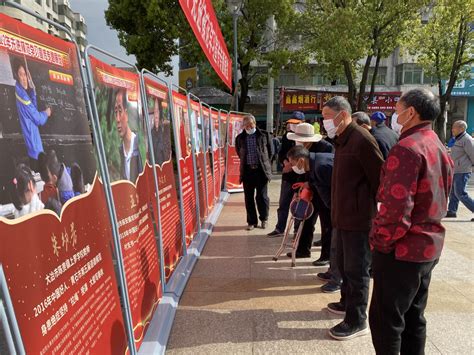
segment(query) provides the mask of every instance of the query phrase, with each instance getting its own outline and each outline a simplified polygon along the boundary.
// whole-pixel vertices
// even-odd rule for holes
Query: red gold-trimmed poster
[[[90,56],[91,65],[94,78],[94,92],[99,118],[100,127],[104,143],[107,165],[112,182],[112,191],[117,217],[133,324],[134,338],[137,349],[141,344],[147,327],[161,297],[161,285],[158,254],[153,222],[156,217],[152,210],[155,193],[153,185],[148,182],[153,179],[153,170],[146,157],[147,143],[144,132],[145,122],[140,114],[139,81],[138,74],[113,67]]]
[[[212,167],[213,166],[211,161],[212,155],[212,139],[210,111],[209,107],[203,106],[202,109],[203,114],[204,132],[203,132],[206,162],[207,196],[207,201],[209,213],[213,208],[215,204],[214,197],[214,181]]]
[[[155,167],[158,178],[160,201],[161,224],[165,274],[167,280],[170,278],[180,258],[183,254],[182,237],[182,231],[176,183],[176,175],[173,168],[172,156],[171,131],[171,119],[169,101],[168,89],[164,86],[148,78],[145,78],[145,86],[149,111],[148,115],[150,122],[152,141],[152,147],[156,163]],[[156,199],[153,199],[153,211],[157,210]],[[151,178],[150,183],[155,183]]]
[[[201,111],[200,104],[197,102],[192,100],[190,101],[191,107],[191,115],[194,138],[195,145],[194,154],[195,152],[197,171],[197,183],[198,187],[200,219],[200,223],[204,223],[205,219],[208,214],[208,207],[206,203],[206,182],[204,174],[204,152],[203,137],[202,133],[203,129],[203,120],[201,116]]]
[[[227,162],[227,170],[226,187],[229,192],[234,192],[243,191],[243,187],[239,180],[240,180],[240,159],[236,151],[235,144],[235,140],[237,135],[241,133],[243,128],[242,125],[243,117],[244,116],[232,113],[229,116],[227,136],[228,137],[227,156],[226,158]]]
[[[27,354],[79,353],[125,354],[127,344],[112,256],[112,236],[103,187],[97,173],[78,58],[73,44],[54,37],[0,14],[0,165],[0,263],[4,271],[9,294],[0,294],[0,303],[4,304],[2,297],[10,297],[14,310],[8,316],[16,318],[25,350]]]
[[[186,96],[173,91],[172,95],[174,111],[175,126],[177,130],[178,141],[176,145],[176,153],[181,171],[183,201],[184,213],[185,227],[186,245],[188,246],[192,241],[198,229],[198,223],[196,213],[197,208],[196,193],[193,162],[191,152],[192,152],[191,137],[191,127],[188,113],[187,100]]]
[[[222,182],[221,177],[220,155],[221,155],[220,143],[219,124],[219,113],[216,109],[211,109],[211,122],[212,144],[212,149],[213,151],[212,156],[213,166],[214,192],[214,196],[215,204],[219,200],[220,196]]]

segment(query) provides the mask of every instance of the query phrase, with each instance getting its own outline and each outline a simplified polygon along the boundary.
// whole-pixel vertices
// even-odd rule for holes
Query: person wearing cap
[[[288,151],[295,145],[295,141],[290,140],[286,137],[289,133],[294,132],[295,127],[299,124],[303,123],[305,119],[304,113],[296,110],[286,122],[286,132],[283,136],[279,153],[279,163],[283,166],[280,192],[279,205],[277,212],[277,223],[274,230],[267,235],[269,238],[282,236],[286,228],[290,205],[293,195],[292,185],[298,181],[298,175],[292,171],[291,166],[287,158]]]
[[[391,129],[385,124],[386,116],[383,112],[377,111],[372,114],[370,118],[372,127],[372,130],[370,130],[376,141],[383,156],[384,160],[387,159],[389,153],[391,149],[398,141],[399,137],[397,133]]]
[[[331,202],[331,182],[334,157],[334,153],[310,153],[303,145],[297,145],[290,150],[287,155],[289,161],[294,172],[302,177],[302,180],[306,182],[311,189],[313,193],[312,203],[314,207],[314,212],[304,223],[298,246],[296,252],[296,258],[301,258],[310,257],[313,235],[318,214],[324,211],[325,215],[330,214]],[[298,126],[308,125],[308,130],[305,131],[300,129],[291,136],[289,134],[289,139],[296,139],[310,141],[322,140],[322,136],[318,134],[314,134],[313,127],[309,124],[302,124]]]
[[[235,143],[236,151],[240,159],[240,181],[243,185],[245,204],[247,215],[247,230],[252,230],[258,226],[257,209],[262,229],[266,228],[268,218],[270,201],[267,193],[268,183],[271,179],[272,175],[271,169],[272,143],[269,133],[256,127],[256,121],[253,115],[248,114],[243,117],[243,126],[244,130],[236,137]]]

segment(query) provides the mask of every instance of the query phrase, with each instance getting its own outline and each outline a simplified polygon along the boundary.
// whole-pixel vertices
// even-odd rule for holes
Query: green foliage
[[[373,59],[386,57],[405,40],[413,23],[419,18],[421,8],[429,2],[429,0],[350,0],[343,1],[335,0],[307,0],[305,10],[299,15],[298,24],[298,29],[303,38],[304,50],[315,60],[320,64],[324,65],[330,77],[338,78],[342,73],[346,76],[353,107],[359,109],[364,109],[365,103],[360,100],[356,105],[355,100],[357,90],[356,85],[359,85],[359,98],[366,92],[367,78],[367,72]]]

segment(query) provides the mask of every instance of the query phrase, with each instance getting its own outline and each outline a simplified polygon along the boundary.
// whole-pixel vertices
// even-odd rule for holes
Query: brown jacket
[[[335,141],[335,157],[332,177],[331,200],[331,214],[333,227],[341,230],[352,231],[370,231],[371,223],[376,213],[376,195],[378,188],[381,169],[384,160],[374,137],[366,130],[352,122]]]

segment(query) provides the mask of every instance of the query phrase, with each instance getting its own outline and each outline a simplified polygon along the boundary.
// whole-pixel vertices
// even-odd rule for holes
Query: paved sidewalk
[[[296,267],[291,269],[289,259],[283,255],[277,263],[270,260],[280,244],[282,238],[270,239],[265,236],[275,226],[280,180],[273,180],[269,188],[271,203],[269,227],[265,230],[259,228],[249,232],[245,231],[245,209],[242,193],[231,195],[210,238],[193,272],[180,303],[167,348],[168,354],[251,354],[255,353],[282,354],[298,353],[325,354],[333,353],[364,354],[374,354],[370,335],[343,342],[332,340],[327,334],[327,329],[339,322],[341,318],[328,312],[325,308],[327,303],[339,300],[339,294],[323,294],[319,288],[323,283],[315,278],[315,274],[326,269],[311,266],[311,261],[319,257],[319,248],[313,248],[312,257],[307,259],[298,259]],[[473,342],[474,326],[474,277],[473,273],[474,245],[474,222],[470,222],[471,214],[461,205],[457,219],[444,221],[447,231],[445,246],[439,265],[434,270],[426,315],[428,322],[427,354],[474,354]],[[474,194],[474,186],[470,185],[471,194]],[[321,231],[318,225],[315,232]]]

